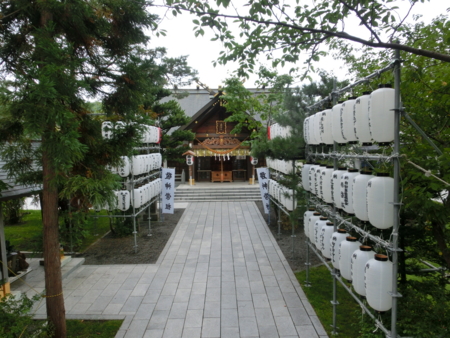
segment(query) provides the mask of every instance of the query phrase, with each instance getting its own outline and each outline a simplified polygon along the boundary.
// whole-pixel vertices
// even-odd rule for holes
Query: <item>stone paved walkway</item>
[[[64,280],[64,289],[67,318],[103,319],[126,318],[116,338],[195,337],[300,337],[305,338],[328,337],[309,303],[271,233],[268,229],[254,202],[197,202],[189,204],[157,263],[152,265],[136,265],[82,266]],[[43,286],[43,279],[31,274],[26,281],[41,291]],[[20,283],[13,289],[27,291],[27,286]],[[45,306],[41,305],[36,314],[45,316]]]

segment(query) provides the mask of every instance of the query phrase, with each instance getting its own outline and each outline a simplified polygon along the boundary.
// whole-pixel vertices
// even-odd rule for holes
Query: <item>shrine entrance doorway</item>
[[[249,169],[251,175],[251,165],[248,156],[214,155],[216,156],[195,157],[195,165],[194,174],[197,182],[228,182],[247,181],[249,176]]]

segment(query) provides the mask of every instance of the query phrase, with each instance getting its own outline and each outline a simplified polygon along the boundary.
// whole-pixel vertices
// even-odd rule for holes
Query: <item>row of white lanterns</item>
[[[376,254],[370,246],[363,245],[354,237],[349,236],[344,228],[334,232],[334,224],[329,221],[327,217],[323,217],[320,213],[310,209],[304,213],[304,228],[305,234],[321,253],[326,258],[331,260],[333,267],[339,270],[342,277],[347,280],[352,282],[354,290],[360,295],[366,297],[369,305],[376,310],[381,312],[389,310],[392,306],[392,296],[388,293],[392,291],[392,264],[385,255]]]
[[[140,142],[145,143],[160,143],[161,139],[161,128],[153,126],[146,125],[142,125],[143,132],[140,136]],[[104,121],[101,128],[102,130],[102,137],[105,139],[113,139],[114,133],[119,132],[117,133],[123,132],[127,125],[124,121],[118,121],[114,123],[110,121]]]
[[[276,137],[280,137],[285,138],[290,136],[292,132],[292,128],[289,126],[282,126],[277,123],[271,124],[273,125],[268,126],[268,136],[269,140],[274,138]]]
[[[160,195],[162,190],[162,182],[161,177],[137,188],[134,188],[132,192],[128,190],[122,190],[114,191],[116,198],[113,205],[103,207],[106,209],[113,210],[117,209],[122,211],[126,211],[132,207],[139,208],[144,205],[150,201],[155,197]]]
[[[323,144],[332,146],[335,141],[339,144],[354,143],[360,142],[362,145],[370,144],[374,141],[381,143],[391,143],[394,139],[394,126],[395,90],[388,85],[380,85],[378,89],[372,92],[366,92],[361,96],[357,98],[354,97],[333,106],[332,109],[327,109],[305,118],[303,127],[305,143],[315,145]]]
[[[385,173],[377,173],[375,177],[371,172],[363,171],[360,172],[356,169],[351,169],[339,168],[336,170],[331,166],[312,164],[305,164],[302,168],[302,185],[305,190],[310,192],[328,204],[334,204],[336,208],[344,210],[347,213],[355,216],[362,221],[369,222],[374,226],[380,229],[386,229],[393,226],[394,212],[393,200],[394,196],[394,180]]]
[[[285,174],[289,174],[293,173],[294,169],[294,166],[293,161],[288,161],[276,159],[266,158],[266,162],[268,167],[277,171],[281,172]]]
[[[269,182],[269,194],[281,204],[286,210],[291,211],[295,210],[297,206],[297,200],[294,196],[294,190],[288,188],[278,183],[277,181],[270,179]]]
[[[122,177],[128,177],[131,173],[135,176],[148,173],[153,170],[159,169],[162,165],[162,155],[159,153],[154,153],[150,154],[132,156],[131,161],[129,157],[125,156],[121,157],[123,165],[116,167],[108,167],[112,172],[118,174]]]

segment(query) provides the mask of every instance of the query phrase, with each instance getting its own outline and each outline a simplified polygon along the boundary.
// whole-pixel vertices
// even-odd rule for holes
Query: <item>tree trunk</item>
[[[45,275],[46,303],[47,317],[52,326],[53,331],[53,336],[59,338],[66,338],[66,330],[65,311],[63,294],[59,242],[58,207],[58,190],[54,181],[56,177],[56,173],[46,146],[47,139],[45,133],[42,137],[43,153],[42,169],[43,171],[43,189],[42,198],[43,204],[42,209],[43,231],[43,251]],[[40,27],[47,27],[52,18],[52,14],[47,8],[44,0],[41,12]],[[54,124],[50,122],[44,129],[48,133],[54,132],[55,128]],[[53,39],[49,35],[47,39]]]
[[[50,182],[55,178],[55,171],[50,162],[49,155],[45,149],[43,155],[43,205],[42,209],[43,215],[43,231],[45,280],[47,317],[54,329],[54,336],[60,338],[66,338],[66,331],[65,312],[62,283],[59,242],[58,215],[58,192],[54,182]]]

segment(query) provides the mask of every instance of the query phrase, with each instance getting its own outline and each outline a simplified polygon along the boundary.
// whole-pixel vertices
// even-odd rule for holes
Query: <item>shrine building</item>
[[[179,128],[181,130],[190,130],[196,134],[191,149],[195,155],[192,175],[195,182],[226,182],[247,181],[251,180],[254,167],[250,161],[250,155],[251,147],[241,144],[250,138],[251,131],[244,128],[239,134],[230,134],[237,123],[224,122],[231,114],[224,106],[223,94],[220,89],[216,92],[206,90],[201,88],[188,89],[189,96],[177,100],[184,111],[191,119],[189,123]],[[176,168],[176,174],[185,173],[185,180],[188,181],[189,166],[185,162],[181,163],[168,161],[167,166]],[[259,90],[253,89],[253,93],[257,94]]]

